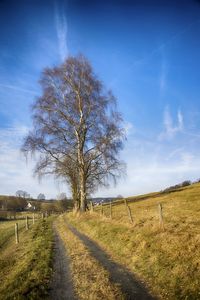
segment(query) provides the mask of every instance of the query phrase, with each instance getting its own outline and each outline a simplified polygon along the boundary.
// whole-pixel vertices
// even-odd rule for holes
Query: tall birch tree
[[[38,152],[40,154],[35,168],[35,172],[38,176],[42,176],[46,174],[53,174],[65,178],[70,187],[77,207],[82,211],[86,211],[87,201],[87,195],[95,191],[101,185],[108,185],[112,178],[115,182],[124,169],[124,165],[119,158],[119,153],[123,146],[124,137],[123,121],[121,116],[116,107],[116,100],[110,91],[107,91],[102,83],[97,77],[87,59],[84,56],[80,55],[76,57],[70,57],[62,64],[53,68],[46,68],[42,73],[40,82],[42,90],[42,96],[37,98],[32,108],[33,128],[25,138],[22,150],[26,154]]]

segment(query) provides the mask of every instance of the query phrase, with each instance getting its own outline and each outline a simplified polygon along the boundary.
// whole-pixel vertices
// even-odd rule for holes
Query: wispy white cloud
[[[176,158],[176,156],[181,154],[183,152],[184,148],[183,147],[179,147],[174,149],[166,156],[166,160],[169,160],[173,158]]]
[[[127,121],[126,123],[125,121],[124,127],[124,131],[125,129],[126,136],[128,136],[135,132],[135,129],[132,123]]]
[[[67,20],[63,9],[61,10],[55,3],[55,17],[56,31],[57,35],[59,52],[60,58],[63,62],[64,60],[68,54],[67,35],[68,28],[67,27]]]
[[[161,69],[160,84],[160,90],[163,91],[165,89],[166,85],[166,75],[165,70],[163,65]]]
[[[33,90],[29,89],[21,88],[20,86],[5,84],[1,84],[0,82],[0,89],[7,89],[16,91],[23,92],[35,95],[37,94],[37,92]]]
[[[168,70],[167,61],[166,59],[164,47],[161,50],[161,69],[159,81],[160,89],[160,90],[162,94],[165,90],[167,86],[167,72]]]
[[[177,120],[176,125],[173,121],[170,111],[168,107],[166,107],[164,113],[164,118],[163,122],[164,126],[164,130],[159,136],[159,138],[160,140],[165,139],[170,139],[174,137],[178,132],[183,132],[184,127],[183,116],[183,115],[181,111],[182,110],[178,110],[177,115]]]
[[[156,54],[160,52],[166,47],[170,45],[175,41],[181,36],[192,29],[194,25],[200,23],[200,19],[198,18],[184,27],[182,29],[171,35],[171,37],[153,49],[148,53],[143,58],[137,59],[133,62],[133,66],[136,66],[144,64],[146,61]]]

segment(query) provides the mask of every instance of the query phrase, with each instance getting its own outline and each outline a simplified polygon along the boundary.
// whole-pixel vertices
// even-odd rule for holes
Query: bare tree
[[[41,153],[34,172],[38,175],[42,176],[49,173],[59,177],[64,177],[70,185],[72,191],[73,197],[82,211],[86,211],[87,199],[87,195],[93,192],[101,185],[107,185],[111,177],[115,181],[122,171],[125,166],[118,160],[118,155],[123,146],[124,134],[121,115],[117,112],[115,99],[111,92],[107,92],[94,73],[88,61],[82,56],[70,57],[61,65],[57,67],[45,69],[42,75],[41,83],[43,93],[41,97],[37,99],[33,107],[33,129],[26,138],[22,149],[25,154],[37,152]]]
[[[37,197],[38,200],[45,200],[45,195],[42,193],[40,193]]]
[[[16,193],[16,196],[20,198],[30,198],[30,193],[29,195],[26,191],[20,190],[19,189]]]
[[[57,200],[66,200],[67,198],[66,193],[63,192],[57,195]]]

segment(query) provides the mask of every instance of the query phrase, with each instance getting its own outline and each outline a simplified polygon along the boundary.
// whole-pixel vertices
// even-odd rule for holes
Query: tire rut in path
[[[51,283],[50,288],[50,299],[53,300],[77,300],[77,298],[74,291],[73,284],[69,268],[70,262],[70,261],[66,254],[66,250],[62,241],[57,231],[53,225],[54,231],[54,255],[53,270],[53,274]]]
[[[147,290],[142,283],[137,280],[131,272],[121,265],[113,261],[110,256],[106,253],[104,251],[97,243],[92,240],[85,235],[81,233],[74,227],[67,223],[67,227],[81,240],[88,249],[90,253],[95,259],[99,261],[104,268],[109,272],[109,277],[112,282],[119,285],[123,294],[127,300],[155,300],[156,298],[151,296]]]

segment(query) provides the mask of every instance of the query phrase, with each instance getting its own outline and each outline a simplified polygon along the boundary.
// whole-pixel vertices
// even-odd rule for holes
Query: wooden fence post
[[[32,220],[34,226],[35,223],[35,214],[33,212]]]
[[[124,201],[127,211],[128,216],[131,223],[133,224],[133,219],[130,207],[129,207],[126,199],[124,199]]]
[[[15,223],[15,234],[16,244],[20,243],[19,242],[19,238],[18,229],[18,223]]]
[[[164,228],[163,215],[163,208],[161,203],[158,204],[159,215],[160,227],[163,228]]]
[[[93,213],[94,212],[93,203],[94,202],[90,201],[90,213]]]
[[[110,218],[112,221],[112,201],[110,201]]]
[[[103,203],[101,203],[101,216],[103,216]]]
[[[48,215],[48,212],[46,211],[45,216],[47,219]]]
[[[26,230],[30,229],[29,228],[28,220],[28,216],[26,216]]]

